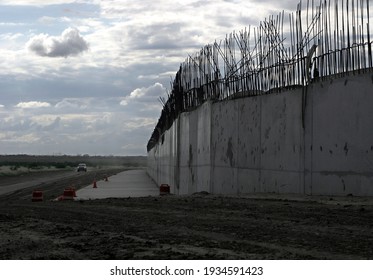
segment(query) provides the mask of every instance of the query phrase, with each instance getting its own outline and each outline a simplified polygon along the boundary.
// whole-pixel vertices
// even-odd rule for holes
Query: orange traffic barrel
[[[170,186],[167,184],[161,184],[160,187],[160,195],[165,195],[170,194]]]
[[[39,190],[34,190],[32,193],[32,202],[36,202],[43,201],[43,191]]]
[[[74,200],[74,198],[75,190],[71,188],[66,188],[64,191],[63,196],[63,200]]]
[[[71,189],[73,192],[73,196],[76,197],[77,197],[75,188],[74,187],[70,187],[67,189]]]

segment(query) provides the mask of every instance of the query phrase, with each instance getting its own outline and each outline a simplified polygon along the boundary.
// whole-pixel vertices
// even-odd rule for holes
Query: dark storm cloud
[[[84,38],[80,35],[78,30],[74,28],[67,28],[59,37],[49,36],[45,34],[41,34],[37,35],[30,39],[27,45],[29,50],[40,56],[47,57],[62,57],[75,56],[87,50],[88,50],[88,45]]]

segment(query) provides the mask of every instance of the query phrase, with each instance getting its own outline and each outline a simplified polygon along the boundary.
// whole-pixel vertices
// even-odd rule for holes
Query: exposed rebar
[[[307,0],[306,5],[298,4],[296,13],[289,14],[288,21],[283,11],[276,16],[271,16],[260,23],[258,27],[246,28],[238,33],[234,31],[223,40],[217,43],[207,45],[194,55],[189,55],[181,65],[171,85],[171,91],[167,101],[160,99],[163,107],[160,117],[148,143],[148,151],[157,144],[162,134],[171,127],[174,120],[183,112],[191,110],[208,100],[220,100],[265,94],[307,85],[315,80],[327,78],[334,75],[342,75],[357,71],[366,71],[373,68],[372,44],[370,37],[371,30],[370,21],[370,0],[320,0],[319,6],[315,6],[315,1]]]

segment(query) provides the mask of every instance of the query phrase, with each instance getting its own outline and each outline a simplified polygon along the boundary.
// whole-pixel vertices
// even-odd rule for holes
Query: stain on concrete
[[[348,144],[346,141],[344,148],[345,154],[347,157],[349,149],[348,148]]]
[[[323,147],[321,145],[320,147],[320,151],[322,152],[323,151]]]
[[[343,191],[346,191],[346,186],[343,178],[342,180],[341,178],[343,186]]]
[[[348,79],[346,79],[344,83],[345,87],[348,83]]]
[[[268,127],[265,132],[265,139],[269,139],[269,135],[271,128],[272,127]]]
[[[233,168],[233,150],[232,137],[230,137],[228,143],[227,151],[226,155],[229,160],[231,168],[232,166]]]
[[[190,143],[189,148],[189,153],[188,166],[191,167],[193,159],[193,153],[192,146]]]
[[[243,104],[239,104],[240,110],[241,115],[245,113],[246,105],[245,103],[241,103]]]

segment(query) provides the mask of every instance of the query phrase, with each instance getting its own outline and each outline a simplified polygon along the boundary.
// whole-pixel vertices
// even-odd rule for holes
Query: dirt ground
[[[72,174],[53,180],[57,173],[43,174],[45,181],[41,183],[27,176],[16,178],[0,178],[0,188],[16,182],[29,182],[29,187],[0,196],[0,259],[110,259],[307,259],[373,259],[373,198],[343,197],[306,197],[277,195],[221,196],[200,193],[189,196],[169,196],[155,197],[56,202],[51,200],[62,194],[64,187],[73,185],[77,188],[89,185],[94,177],[98,178],[122,171],[115,169],[83,174]],[[42,188],[44,192],[44,202],[31,202],[31,191],[36,188]]]

